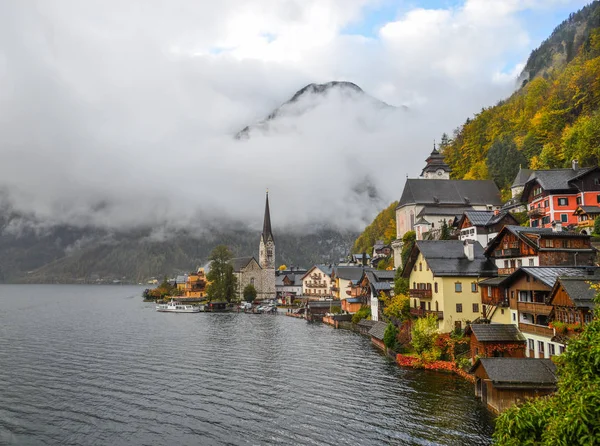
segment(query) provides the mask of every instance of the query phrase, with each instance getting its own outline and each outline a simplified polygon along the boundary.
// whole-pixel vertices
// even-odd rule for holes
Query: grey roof
[[[188,275],[178,275],[176,278],[176,283],[178,284],[182,284],[186,283]]]
[[[357,325],[361,327],[366,327],[370,328],[374,325],[375,325],[377,321],[369,320],[365,319],[361,319],[358,323]]]
[[[464,212],[464,217],[467,217],[473,226],[480,226],[484,227],[493,225],[497,223],[507,216],[507,215],[513,218],[513,221],[517,222],[508,211],[503,211],[497,213],[493,211],[484,211],[470,210]]]
[[[262,238],[265,242],[270,239],[274,241],[274,239],[271,228],[270,212],[269,208],[268,191],[266,194],[265,210],[264,219],[263,225]]]
[[[276,275],[276,286],[286,286],[284,283],[284,279],[287,277],[291,282],[291,286],[301,286],[301,280],[297,280],[302,276],[294,273],[289,273],[287,274],[282,274]]]
[[[445,156],[435,149],[435,143],[433,150],[429,156],[426,160],[426,165],[423,169],[421,175],[422,175],[426,172],[434,172],[440,169],[450,173],[452,169],[450,167],[445,161]]]
[[[235,272],[239,272],[249,264],[254,258],[255,257],[238,257],[240,258],[235,258],[231,260],[231,263]]]
[[[515,187],[524,186],[533,171],[534,170],[528,169],[522,169],[520,168],[510,188]]]
[[[434,205],[460,205],[464,206],[481,205],[502,205],[499,191],[493,180],[449,180],[427,179],[407,179],[398,206],[401,207],[409,204]]]
[[[586,168],[582,168],[575,170],[571,168],[541,170],[533,171],[530,175],[526,183],[537,181],[544,190],[568,190],[572,188],[570,181],[571,181],[588,173],[595,168],[591,167],[588,167]]]
[[[449,216],[456,217],[461,216],[464,212],[474,209],[471,207],[463,207],[465,206],[457,207],[447,207],[435,206],[431,205],[429,206],[425,206],[417,215],[417,217],[424,217],[425,215],[442,216]]]
[[[587,275],[586,276],[572,277],[559,277],[558,280],[565,290],[577,308],[581,308],[594,309],[596,305],[594,301],[597,291],[591,285],[600,283],[600,277],[596,275],[591,276]]]
[[[549,359],[497,357],[499,358],[480,358],[470,371],[475,371],[479,364],[483,367],[491,381],[495,384],[506,385],[512,384],[536,386],[537,385],[546,385],[550,386],[555,385],[557,381],[555,364]]]
[[[368,334],[373,337],[379,340],[383,340],[385,330],[387,326],[387,324],[383,322],[379,321],[375,321],[375,322],[369,331]]]
[[[496,248],[496,246],[500,244],[503,238],[502,236],[503,232],[507,231],[517,236],[520,240],[538,250],[544,251],[548,250],[563,251],[575,250],[588,252],[594,250],[591,248],[588,249],[584,248],[575,249],[571,248],[546,248],[538,246],[535,242],[525,235],[528,234],[534,234],[539,235],[544,238],[543,236],[547,236],[565,238],[572,238],[589,239],[589,236],[575,231],[555,231],[551,228],[530,227],[526,227],[514,225],[505,225],[498,235],[491,241],[485,249],[486,252],[489,256]]]
[[[384,241],[382,240],[377,240],[374,245],[374,248],[375,250],[384,248],[385,246]]]
[[[481,286],[496,286],[498,285],[506,279],[506,276],[500,276],[496,277],[488,278],[479,282],[480,287]]]
[[[415,223],[415,225],[422,225],[420,224],[426,225],[430,225],[430,224],[425,218],[421,216]]]
[[[386,291],[391,290],[395,275],[395,271],[377,270],[366,270],[365,274],[373,291]]]
[[[313,268],[317,268],[327,276],[331,276],[332,273],[334,269],[334,266],[330,264],[327,265],[323,264],[317,264],[319,265],[315,265],[306,272],[302,277],[303,278],[307,276],[311,271]]]
[[[585,213],[590,214],[600,214],[600,206],[579,206],[578,209],[582,209]]]
[[[470,329],[473,333],[476,339],[481,342],[525,342],[526,338],[521,333],[515,325],[511,324],[470,324]]]
[[[362,266],[337,266],[334,268],[336,276],[342,279],[349,280],[354,282],[359,280],[362,275],[364,270]]]
[[[435,276],[493,276],[497,275],[497,268],[495,264],[484,256],[482,246],[477,242],[473,243],[474,249],[474,261],[469,261],[465,254],[463,241],[457,240],[418,240],[415,245],[417,249],[421,252],[430,268]]]
[[[570,276],[568,277],[577,276],[586,276],[589,267],[559,267],[544,266],[540,267],[522,267],[506,279],[512,282],[512,277],[516,275],[521,271],[530,275],[546,285],[550,287],[553,287],[556,281],[559,276]]]

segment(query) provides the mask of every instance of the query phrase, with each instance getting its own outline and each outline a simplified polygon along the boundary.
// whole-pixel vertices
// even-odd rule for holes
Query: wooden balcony
[[[584,228],[593,227],[594,225],[594,220],[584,220],[586,221],[581,221],[577,223],[577,226],[580,228]]]
[[[521,255],[518,247],[516,248],[515,248],[498,249],[494,251],[494,257],[497,258],[514,257],[518,257]]]
[[[548,316],[552,310],[552,306],[541,302],[525,302],[517,301],[517,308],[519,312],[523,312],[532,314]]]
[[[409,292],[409,296],[412,298],[431,298],[432,296],[432,290],[430,289],[410,289]]]
[[[536,208],[529,210],[527,213],[528,217],[535,219],[545,216],[546,212],[546,208]]]
[[[527,323],[519,322],[519,330],[526,333],[538,335],[550,338],[554,336],[554,329],[548,326],[536,325]]]
[[[410,310],[410,314],[414,316],[421,317],[425,317],[431,314],[436,315],[439,321],[443,319],[443,312],[441,311],[434,311],[426,310],[419,308],[411,308]]]
[[[514,268],[498,268],[498,275],[510,275],[516,271],[516,268],[512,267]]]

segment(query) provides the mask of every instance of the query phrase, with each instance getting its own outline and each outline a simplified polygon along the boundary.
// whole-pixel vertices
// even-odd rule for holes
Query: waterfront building
[[[362,266],[338,266],[333,266],[332,277],[333,283],[332,288],[333,298],[340,299],[343,301],[351,297],[351,287],[359,281],[365,268]]]
[[[392,244],[394,255],[395,268],[400,267],[401,260],[402,238],[406,232],[419,229],[420,239],[424,238],[424,234],[429,234],[434,239],[439,233],[444,222],[449,223],[466,211],[479,210],[495,211],[501,208],[502,204],[499,190],[492,180],[451,180],[449,175],[451,170],[449,166],[445,163],[443,155],[437,151],[434,147],[419,178],[406,180],[403,191],[396,210],[396,218],[397,238]],[[417,222],[421,227],[416,229]]]
[[[456,240],[422,240],[416,242],[402,271],[402,277],[409,280],[409,294],[411,305],[410,313],[414,316],[421,317],[433,314],[438,318],[438,329],[440,333],[448,333],[456,329],[463,329],[468,321],[473,321],[481,316],[481,299],[479,289],[479,283],[482,278],[497,276],[497,266],[484,256],[483,249],[479,243],[471,240],[462,241]]]
[[[470,335],[470,347],[472,364],[476,361],[476,358],[487,357],[525,357],[526,339],[514,324],[483,324],[472,324],[467,327],[465,334]]]
[[[292,267],[288,270],[277,270],[275,273],[276,277],[275,278],[276,296],[277,300],[283,304],[289,305],[292,304],[295,299],[302,296],[302,277],[308,270]]]
[[[332,289],[333,285],[332,277],[333,267],[332,265],[316,265],[309,269],[307,273],[302,276],[302,290],[303,296],[314,299],[325,298],[333,298],[333,293]]]
[[[564,226],[571,225],[576,226],[578,222],[577,217],[574,213],[578,206],[598,206],[600,202],[600,167],[590,167],[580,168],[577,161],[573,159],[571,168],[532,171],[524,186],[522,194],[522,200],[527,203],[528,214],[531,227],[551,227],[553,222],[560,222]]]
[[[350,295],[357,307],[368,305],[371,309],[371,318],[376,321],[380,320],[383,308],[379,304],[380,296],[382,292],[388,298],[393,296],[395,271],[367,269],[365,269],[362,274],[361,278],[357,282],[350,287]]]
[[[573,329],[577,326],[582,327],[592,321],[596,305],[594,299],[599,290],[595,286],[600,286],[600,276],[597,268],[588,268],[585,275],[581,276],[559,276],[550,294],[549,303],[552,307],[551,320],[566,325],[561,329],[555,324],[555,329],[558,335],[568,335],[569,329]]]
[[[507,225],[500,232],[490,243],[484,253],[493,260],[498,268],[498,275],[509,275],[522,266],[558,266],[581,265],[593,265],[596,251],[592,246],[588,235],[570,231],[563,231],[559,223],[552,228],[535,228]]]
[[[502,412],[515,404],[525,402],[528,398],[532,398],[547,395],[556,391],[557,385],[556,367],[550,359],[543,359],[496,357],[498,358],[480,358],[469,371],[475,375],[475,394],[488,408],[497,413]]]
[[[385,329],[387,328],[387,324],[383,322],[379,321],[375,321],[375,322],[370,329],[368,333],[371,339],[372,343],[380,349],[385,351],[385,345],[383,341],[384,337]]]
[[[208,282],[203,268],[199,268],[196,272],[189,273],[182,289],[184,296],[190,298],[202,298],[206,296]],[[178,286],[179,289],[179,283]]]

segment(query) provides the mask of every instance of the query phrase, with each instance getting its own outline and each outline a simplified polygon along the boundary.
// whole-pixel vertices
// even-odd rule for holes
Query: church
[[[499,189],[492,180],[450,180],[451,167],[445,162],[444,155],[437,150],[434,143],[434,149],[429,156],[419,178],[413,179],[407,178],[402,194],[396,209],[396,219],[397,239],[392,243],[395,267],[401,266],[401,260],[402,238],[407,231],[416,231],[418,239],[422,238],[424,233],[432,235],[440,231],[444,221],[449,222],[466,211],[481,210],[495,211],[501,209],[502,203]]]
[[[257,289],[257,300],[266,300],[275,299],[276,292],[275,283],[275,240],[271,228],[271,224],[268,193],[267,191],[263,225],[263,229],[260,237],[259,250],[259,257],[258,261],[253,257],[245,257],[235,258],[231,261],[237,281],[238,291],[238,298],[243,300],[243,290],[250,283]]]

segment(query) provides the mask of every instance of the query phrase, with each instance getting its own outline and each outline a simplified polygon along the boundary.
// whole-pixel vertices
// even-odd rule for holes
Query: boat
[[[156,311],[161,312],[189,313],[197,313],[201,311],[201,308],[197,306],[175,302],[172,298],[169,303],[161,304],[156,305]]]

